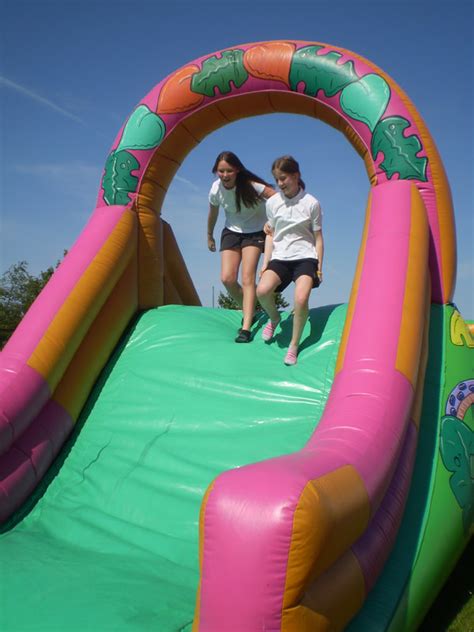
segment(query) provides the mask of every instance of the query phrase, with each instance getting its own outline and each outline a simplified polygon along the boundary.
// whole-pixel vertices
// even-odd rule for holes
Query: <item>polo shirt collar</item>
[[[305,190],[302,188],[300,188],[297,194],[290,198],[286,197],[283,192],[280,192],[284,200],[287,204],[295,204],[299,202],[305,193]]]

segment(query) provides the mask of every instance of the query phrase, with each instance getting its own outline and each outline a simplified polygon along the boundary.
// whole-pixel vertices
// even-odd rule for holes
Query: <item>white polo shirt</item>
[[[322,229],[322,211],[319,201],[312,195],[301,189],[295,196],[288,199],[281,191],[269,198],[266,203],[266,208],[268,223],[273,230],[273,250],[271,259],[286,260],[294,260],[306,258],[318,259],[315,245],[314,232]]]
[[[212,185],[209,194],[209,203],[213,206],[223,208],[225,213],[225,227],[234,232],[241,233],[249,233],[261,231],[266,221],[265,200],[263,199],[252,207],[246,207],[242,202],[240,212],[237,212],[235,192],[235,187],[231,189],[226,189],[219,178]],[[252,182],[253,187],[260,196],[263,192],[266,185],[256,182]]]

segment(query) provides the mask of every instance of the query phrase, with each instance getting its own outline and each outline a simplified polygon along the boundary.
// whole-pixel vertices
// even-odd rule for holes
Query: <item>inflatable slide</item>
[[[247,44],[216,52],[189,63],[159,83],[135,108],[116,137],[106,162],[95,209],[83,232],[0,354],[0,560],[2,575],[0,625],[5,631],[104,631],[285,632],[415,630],[471,538],[474,511],[474,329],[452,302],[456,271],[455,225],[449,185],[434,142],[411,101],[384,72],[355,53],[325,44],[288,40]],[[235,345],[232,338],[241,318],[237,312],[202,307],[169,223],[162,219],[160,210],[169,185],[185,156],[208,134],[238,118],[283,111],[316,117],[342,132],[365,162],[370,185],[363,234],[349,302],[311,310],[297,367],[285,367],[279,359],[290,338],[291,314],[284,314],[281,332],[271,346],[260,341],[261,315],[252,345]]]

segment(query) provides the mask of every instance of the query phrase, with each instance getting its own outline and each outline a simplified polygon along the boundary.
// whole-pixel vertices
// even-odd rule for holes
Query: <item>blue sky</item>
[[[454,300],[466,319],[474,319],[473,202],[473,5],[471,1],[359,1],[252,1],[231,2],[170,0],[169,6],[160,1],[89,0],[0,0],[0,219],[0,273],[19,260],[27,260],[34,275],[56,262],[78,237],[93,210],[105,161],[118,131],[137,103],[165,76],[198,57],[238,44],[275,39],[293,39],[322,42],[352,50],[379,66],[404,89],[427,124],[443,160],[453,194],[458,240],[458,276]],[[172,225],[204,306],[211,305],[220,290],[218,254],[206,251],[207,192],[212,181],[211,167],[217,154],[225,148],[236,152],[251,170],[270,180],[270,164],[277,155],[292,153],[299,161],[308,190],[320,200],[324,212],[325,280],[319,291],[312,293],[311,306],[348,301],[362,230],[369,187],[364,164],[343,136],[321,122],[307,117],[276,114],[246,119],[217,130],[188,155],[176,175],[163,205],[163,215]]]

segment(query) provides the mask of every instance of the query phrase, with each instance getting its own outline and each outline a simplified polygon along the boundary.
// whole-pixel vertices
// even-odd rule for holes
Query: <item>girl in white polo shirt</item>
[[[301,178],[298,162],[291,156],[284,156],[275,160],[272,166],[272,172],[281,191],[268,200],[266,205],[268,232],[266,239],[262,276],[257,288],[257,297],[270,319],[262,333],[264,341],[270,341],[280,321],[280,315],[275,304],[275,291],[282,292],[293,280],[295,284],[293,328],[291,341],[284,362],[288,365],[296,364],[300,339],[308,316],[308,303],[310,293],[313,287],[318,287],[322,280],[322,267],[324,251],[324,245],[322,229],[322,213],[319,201],[313,196],[306,192],[304,183]]]
[[[222,232],[220,245],[221,257],[221,280],[231,296],[242,309],[243,313],[242,326],[235,341],[241,343],[251,342],[251,328],[256,302],[256,270],[260,256],[264,249],[265,241],[264,225],[266,221],[265,200],[275,194],[275,190],[259,177],[246,169],[238,157],[233,152],[225,151],[217,156],[212,171],[219,178],[212,184],[209,194],[209,210],[207,226],[207,237],[208,247],[211,252],[217,250],[213,234],[220,207],[225,211],[225,226]],[[242,285],[238,283],[239,268],[242,263]]]

